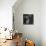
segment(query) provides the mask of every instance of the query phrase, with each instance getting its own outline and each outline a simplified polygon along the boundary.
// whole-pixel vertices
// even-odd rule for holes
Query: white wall
[[[22,4],[20,5],[16,8],[17,7],[13,8],[15,23],[14,21],[15,25],[15,29],[19,31],[17,32],[22,32],[24,35],[23,34],[24,38],[28,37],[26,38],[31,39],[35,41],[36,45],[37,46],[41,46],[40,43],[41,45],[40,41],[41,43],[41,36],[40,31],[41,33],[41,29],[40,25],[41,27],[40,22],[40,18],[41,14],[40,16],[41,10],[41,1],[39,0],[23,0],[23,2],[19,4]],[[34,24],[32,25],[24,25],[23,22],[23,14],[27,14],[25,13],[29,14],[32,14],[33,12],[34,16]],[[16,6],[15,4],[14,6]],[[16,9],[17,9],[17,10],[16,11]]]
[[[13,23],[12,18],[12,14],[13,16],[12,11],[12,7],[16,1],[17,0],[0,0],[0,27],[5,27],[11,30],[12,28],[12,21]],[[0,38],[5,38],[6,31],[4,34],[4,32],[0,34]],[[11,34],[7,32],[9,36]],[[1,32],[2,32],[1,28],[0,31]],[[9,37],[8,36],[8,38],[9,38]]]
[[[42,42],[42,46],[46,46],[46,0],[42,0],[41,5],[41,34]]]
[[[6,27],[10,29],[12,28],[12,8],[13,4],[17,1],[15,0],[0,0],[0,27]]]

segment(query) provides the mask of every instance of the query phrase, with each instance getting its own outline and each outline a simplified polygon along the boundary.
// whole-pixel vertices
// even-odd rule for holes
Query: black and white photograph
[[[33,20],[34,22],[33,17],[34,19],[33,15],[34,14],[23,14],[23,24],[33,24]]]

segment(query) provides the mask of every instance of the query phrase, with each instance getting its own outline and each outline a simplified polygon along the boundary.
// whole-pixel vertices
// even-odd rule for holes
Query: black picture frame
[[[26,24],[30,25],[28,24],[34,24],[34,15],[32,14],[23,14],[23,24],[28,25]]]

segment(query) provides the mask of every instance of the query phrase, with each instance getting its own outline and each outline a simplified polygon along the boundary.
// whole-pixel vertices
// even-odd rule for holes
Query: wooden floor
[[[15,39],[11,40],[6,40],[6,42],[0,43],[0,46],[16,46],[15,43]]]

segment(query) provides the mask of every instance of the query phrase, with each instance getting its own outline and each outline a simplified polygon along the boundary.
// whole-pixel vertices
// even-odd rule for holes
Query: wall
[[[0,0],[0,27],[6,27],[10,29],[12,29],[12,8],[13,4],[17,1],[15,0]]]
[[[18,30],[18,32],[22,32],[23,34],[24,39],[27,39],[25,38],[29,39],[34,40],[36,44],[36,46],[41,46],[41,33],[40,35],[41,30],[40,19],[41,13],[40,15],[41,11],[41,1],[39,0],[23,0],[23,3],[22,1],[18,7],[15,6],[17,5],[13,5],[16,7],[13,7],[14,18],[15,22],[14,21],[15,26],[15,30]],[[23,16],[24,12],[26,14],[27,13],[28,14],[32,14],[33,12],[34,16],[34,24],[32,25],[24,25],[23,22]]]
[[[12,21],[13,23],[12,18],[12,14],[13,16],[12,11],[12,7],[16,1],[17,0],[0,0],[0,27],[5,27],[9,29],[10,31],[12,28]],[[6,32],[5,33],[3,32],[4,33],[0,34],[0,38],[5,38]],[[0,32],[4,31],[1,29],[0,29]],[[9,36],[11,34],[7,32]]]
[[[42,0],[41,5],[41,37],[42,39],[41,38],[42,42],[42,46],[46,46],[46,0]]]

